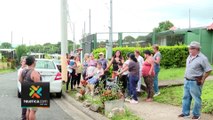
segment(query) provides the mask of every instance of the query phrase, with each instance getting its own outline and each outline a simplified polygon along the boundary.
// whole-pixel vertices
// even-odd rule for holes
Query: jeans
[[[135,75],[131,75],[130,73],[129,77],[130,85],[130,93],[133,99],[137,101],[138,101],[137,97],[136,86],[137,88],[137,83],[139,79],[139,77]]]
[[[201,104],[202,100],[201,99],[202,89],[202,85],[198,86],[200,85],[197,85],[197,81],[193,81],[185,80],[184,83],[184,92],[182,104],[182,113],[185,115],[189,115],[190,113],[190,108],[192,99],[194,99],[194,105],[192,113],[195,116],[200,116]]]
[[[158,65],[154,65],[154,70],[155,74],[154,79],[154,92],[157,93],[159,92],[158,83],[158,74],[160,70],[160,66]]]

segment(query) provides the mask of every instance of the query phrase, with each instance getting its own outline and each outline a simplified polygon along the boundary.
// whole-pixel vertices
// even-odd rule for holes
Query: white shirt
[[[123,65],[124,68],[125,65],[129,66],[130,60],[126,60]],[[123,75],[128,75],[129,73],[128,69],[127,71],[123,72],[122,76]]]
[[[142,66],[144,62],[144,58],[143,57],[139,55],[137,58],[137,60],[139,63],[140,70],[142,70]]]

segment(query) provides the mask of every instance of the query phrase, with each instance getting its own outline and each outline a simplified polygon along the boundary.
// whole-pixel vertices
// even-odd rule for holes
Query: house
[[[212,63],[213,63],[213,22],[211,25],[204,27],[200,27],[188,29],[173,29],[166,31],[158,33],[156,33],[155,39],[153,42],[158,44],[160,45],[167,46],[171,46],[175,45],[184,44],[189,45],[191,41],[196,41],[200,43],[201,45],[201,49],[202,53],[203,53],[207,56],[209,61]]]

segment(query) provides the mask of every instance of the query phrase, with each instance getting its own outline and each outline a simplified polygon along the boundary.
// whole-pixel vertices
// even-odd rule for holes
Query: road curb
[[[90,110],[88,109],[90,108],[83,107],[83,104],[81,102],[77,101],[66,93],[64,92],[62,92],[62,95],[65,100],[66,100],[75,107],[90,117],[95,120],[110,120],[108,118],[96,112],[94,112]]]

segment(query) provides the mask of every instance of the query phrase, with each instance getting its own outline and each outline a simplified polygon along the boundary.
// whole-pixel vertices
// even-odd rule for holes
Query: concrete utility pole
[[[13,37],[13,31],[11,31],[11,45],[12,47]]]
[[[61,14],[61,55],[62,71],[62,79],[63,81],[67,81],[67,61],[66,54],[68,50],[67,43],[67,0],[61,0],[61,12],[60,10]]]
[[[191,29],[191,12],[189,8],[189,29]]]
[[[89,36],[91,33],[91,9],[89,9]]]
[[[73,22],[73,50],[74,52],[76,48],[75,45],[75,24]]]
[[[112,57],[112,53],[113,41],[113,33],[112,35],[113,31],[113,15],[112,6],[113,8],[112,4],[112,0],[110,0],[110,20],[109,33],[109,45],[107,47],[107,59],[111,58]]]
[[[22,46],[23,44],[24,38],[22,36]]]

